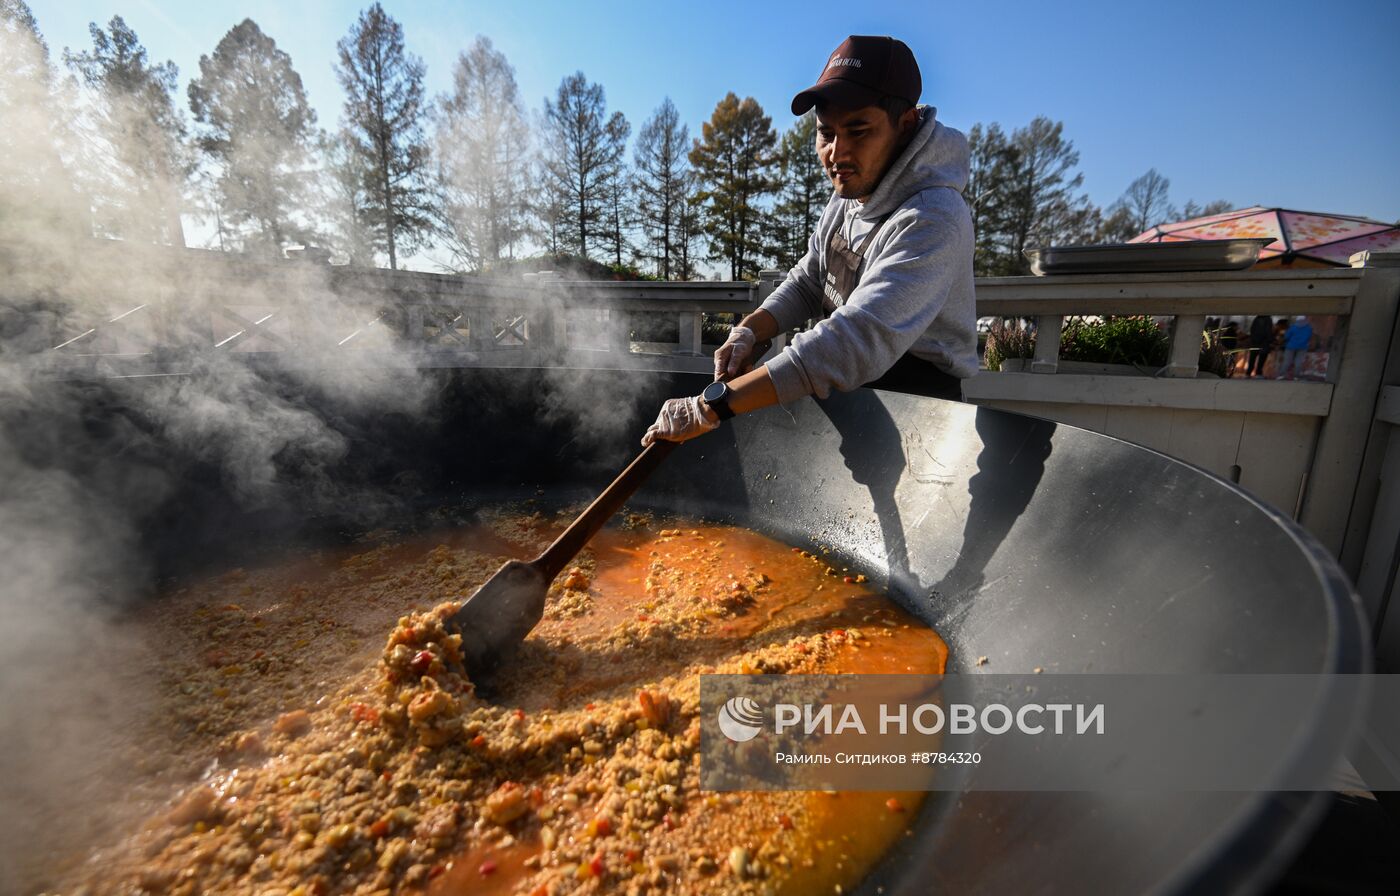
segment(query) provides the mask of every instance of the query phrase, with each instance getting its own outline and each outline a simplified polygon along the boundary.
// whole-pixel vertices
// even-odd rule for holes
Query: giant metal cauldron
[[[967,405],[862,390],[749,415],[675,452],[632,504],[743,525],[800,545],[826,545],[866,571],[906,608],[938,629],[951,645],[951,671],[966,671],[983,655],[1001,672],[1257,672],[1360,672],[1370,663],[1360,616],[1346,580],[1323,550],[1294,524],[1226,483],[1160,454],[1077,429]],[[1283,870],[1318,818],[1319,795],[1240,793],[969,793],[930,800],[914,832],[864,886],[870,893],[1053,893],[1234,892],[1258,889]],[[573,500],[594,494],[638,449],[636,440],[663,397],[697,393],[705,381],[695,376],[590,371],[478,370],[440,374],[441,410],[430,419],[368,418],[336,410],[331,419],[352,438],[353,450],[337,474],[349,482],[381,483],[398,498],[356,525],[419,521],[434,506],[471,507],[515,496]],[[239,550],[348,521],[303,519],[293,507],[243,514],[219,493],[219,480],[190,473],[182,509],[149,531],[160,569],[232,563]],[[1340,757],[1355,705],[1300,704],[1294,739],[1276,744],[1280,754]],[[584,417],[559,405],[564,391],[594,408]]]

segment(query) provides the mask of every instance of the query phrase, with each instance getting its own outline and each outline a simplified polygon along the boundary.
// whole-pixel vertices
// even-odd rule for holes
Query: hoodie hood
[[[818,324],[795,335],[785,349],[765,363],[781,404],[812,394],[824,399],[832,390],[848,391],[879,379],[907,353],[956,378],[972,377],[978,370],[973,264],[975,240],[970,210],[961,192],[969,178],[969,145],[962,133],[937,123],[933,108],[921,105],[919,126],[865,205],[832,194],[803,257],[762,304],[784,333],[817,318]],[[888,221],[877,233],[867,230],[860,245],[859,284],[839,304],[826,289],[832,282],[829,261],[831,244],[853,210],[870,229],[878,218]]]
[[[968,143],[964,134],[937,121],[935,107],[921,104],[919,124],[911,141],[885,174],[875,191],[864,204],[859,216],[866,220],[878,220],[906,203],[913,196],[929,188],[944,187],[962,193],[969,179],[970,155]]]

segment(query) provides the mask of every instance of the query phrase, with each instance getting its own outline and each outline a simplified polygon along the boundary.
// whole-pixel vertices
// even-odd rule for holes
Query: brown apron
[[[864,259],[864,249],[872,245],[889,216],[885,216],[866,236],[859,251],[853,250],[838,226],[830,239],[827,249],[827,272],[823,292],[823,313],[828,316],[838,307],[845,304],[858,284],[860,269]]]

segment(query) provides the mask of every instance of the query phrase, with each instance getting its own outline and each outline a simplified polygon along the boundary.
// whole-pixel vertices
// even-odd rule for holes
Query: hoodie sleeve
[[[809,249],[790,271],[788,276],[760,306],[760,310],[766,310],[776,319],[780,334],[800,326],[807,320],[822,316],[822,268],[824,245],[820,235],[825,232],[823,225],[826,217],[826,211],[809,239]]]
[[[971,222],[966,210],[934,207],[921,214],[890,222],[890,232],[878,253],[866,262],[868,266],[847,302],[809,331],[797,335],[789,346],[767,365],[780,402],[785,403],[810,394],[825,399],[832,389],[848,392],[881,376],[918,340],[942,310],[957,279],[973,254]]]

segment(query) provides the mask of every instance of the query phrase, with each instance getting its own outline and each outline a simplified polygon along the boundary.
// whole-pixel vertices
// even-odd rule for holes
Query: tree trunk
[[[622,240],[620,216],[620,205],[619,198],[615,190],[613,198],[613,237],[615,249],[615,264],[619,269],[622,265],[621,246]]]
[[[186,242],[181,215],[177,206],[167,210],[168,220],[167,225],[169,238],[171,245],[180,248],[186,248]],[[220,233],[221,249],[222,247],[222,233]]]
[[[379,152],[379,163],[385,215],[385,227],[390,269],[397,270],[396,254],[395,225],[390,178],[390,156],[391,148],[384,106],[383,62],[376,47],[374,68],[375,84],[376,142]]]
[[[382,168],[382,177],[384,186],[385,222],[390,270],[396,270],[396,247],[392,196],[389,184],[389,179],[387,159],[381,151],[381,157],[385,159]]]
[[[586,242],[586,221],[585,212],[586,204],[584,196],[581,190],[579,197],[578,211],[579,217],[579,257],[587,259]]]
[[[671,190],[669,182],[666,187],[667,200],[663,205],[663,236],[662,269],[661,274],[664,280],[670,281],[670,267],[669,263],[671,251],[670,227],[673,214],[673,207],[669,199]]]

